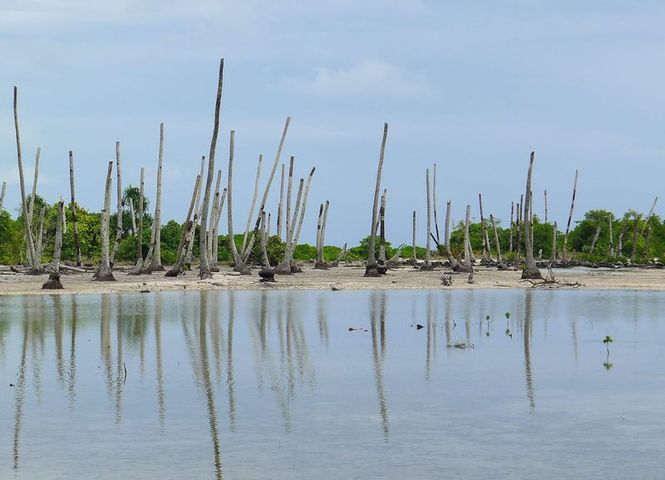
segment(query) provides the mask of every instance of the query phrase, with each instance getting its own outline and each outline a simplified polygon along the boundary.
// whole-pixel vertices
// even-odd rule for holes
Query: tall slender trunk
[[[618,241],[617,250],[618,256],[623,256],[623,241],[624,231],[623,231],[619,234]]]
[[[200,208],[202,196],[202,189],[199,189],[195,201],[194,214],[195,222],[193,228],[195,232],[199,226],[202,211]],[[194,242],[189,242],[186,252],[185,259],[185,268],[189,269],[193,261],[193,250]],[[206,157],[202,155],[200,165],[200,177],[203,181],[205,173],[205,161]]]
[[[284,164],[281,164],[281,169],[280,192],[277,220],[277,235],[280,241],[283,239],[282,232],[283,227],[284,205],[284,195],[285,175],[285,171]]]
[[[416,212],[415,210],[413,211],[412,220],[412,265],[416,265],[417,261],[416,246]]]
[[[31,273],[41,273],[42,269],[40,264],[36,259],[34,241],[33,241],[31,224],[27,220],[28,205],[26,200],[21,147],[17,105],[18,101],[18,91],[16,86],[14,86],[13,95],[13,107],[16,143],[17,149],[17,156],[19,175],[19,179],[22,203],[22,207],[24,216],[24,223],[25,235],[27,239],[31,262]]]
[[[123,213],[122,190],[121,167],[120,143],[116,141],[116,166],[117,182],[116,186],[117,194],[117,211],[116,234],[110,261],[112,265],[115,264],[120,243],[123,233]]]
[[[132,236],[136,236],[137,232],[136,211],[131,197],[128,197],[128,201],[129,205],[131,225],[132,231],[131,230]]]
[[[517,205],[517,214],[516,227],[517,231],[516,238],[516,254],[515,263],[518,264],[521,258],[522,230],[523,215],[522,210],[524,202],[523,199],[523,195],[520,196],[520,201]]]
[[[571,204],[567,225],[564,237],[564,241],[562,255],[562,261],[567,261],[567,245],[570,228],[573,213],[577,187],[578,175],[578,170],[576,170],[573,189]]]
[[[293,256],[299,240],[302,227],[307,206],[308,197],[312,180],[316,167],[313,167],[309,173],[303,195],[302,196],[302,201],[300,201],[300,196],[298,197],[292,223],[292,227],[295,231],[292,237],[291,242],[287,243],[287,246],[285,254],[285,262],[288,261],[289,268],[294,272],[293,260]],[[285,270],[286,266],[281,264],[280,269]],[[298,223],[296,224],[296,218]]]
[[[430,174],[430,170],[426,168],[426,174],[425,178],[426,182],[426,210],[427,216],[426,223],[427,227],[426,248],[424,263],[420,270],[432,270],[431,259],[431,238],[432,234],[431,229],[431,219],[432,215],[431,206],[431,193]]]
[[[289,166],[287,187],[286,208],[286,233],[285,235],[287,239],[291,230],[291,210],[292,188],[294,168],[294,163],[295,159],[292,155],[289,160]]]
[[[514,220],[514,203],[515,202],[511,201],[511,206],[510,225],[509,246],[509,252],[512,253],[513,251],[513,241],[514,225],[515,227]]]
[[[261,239],[260,244],[261,252],[263,267],[270,269],[271,268],[269,258],[267,252],[267,235],[268,237],[267,230],[265,210],[260,213],[261,221]]]
[[[525,267],[522,274],[522,279],[542,279],[542,276],[537,266],[534,258],[533,233],[531,227],[531,209],[532,193],[531,186],[532,172],[535,153],[531,152],[528,172],[526,184],[524,211],[524,222],[525,252]]]
[[[317,220],[316,245],[316,260],[314,268],[321,268],[320,263],[322,263],[321,241],[321,235],[323,216],[324,205],[322,202],[320,205],[319,212]]]
[[[58,213],[56,223],[54,251],[52,263],[52,270],[49,275],[49,279],[42,285],[42,289],[64,289],[60,281],[60,265],[63,229],[64,217],[64,203],[61,198],[57,205],[57,209]]]
[[[497,260],[500,264],[502,262],[502,258],[500,245],[497,228],[496,225],[494,218],[492,214],[490,214],[490,220],[493,230],[495,239],[495,243],[497,254]]]
[[[326,264],[324,254],[325,244],[325,238],[327,226],[327,221],[330,202],[327,199],[326,201],[323,214],[323,222],[321,232],[320,241],[321,261]]]
[[[300,178],[299,185],[293,217],[289,222],[290,228],[287,232],[287,237],[285,251],[282,261],[277,267],[276,272],[282,274],[292,274],[291,263],[291,251],[295,235],[295,226],[303,193],[304,179]]]
[[[637,214],[635,214],[634,217],[634,225],[632,241],[632,248],[631,255],[630,259],[631,263],[635,263],[636,259],[637,249],[638,231],[638,227],[639,219]]]
[[[139,274],[143,267],[143,232],[144,210],[144,169],[143,166],[140,170],[139,202],[138,209],[138,226],[136,238],[137,239],[136,262],[136,267],[132,273]]]
[[[558,231],[557,226],[557,222],[555,221],[553,225],[552,240],[552,245],[551,262],[555,261],[557,257],[557,235]]]
[[[36,239],[36,245],[35,249],[36,253],[36,259],[41,265],[41,259],[43,252],[44,223],[44,217],[46,209],[46,205],[41,207],[39,217],[39,223],[38,235]]]
[[[459,267],[459,262],[455,258],[452,253],[450,242],[451,213],[452,206],[451,201],[448,201],[446,209],[445,230],[445,244],[446,252],[450,265],[453,270],[457,270]]]
[[[482,194],[480,193],[478,194],[479,202],[479,208],[481,227],[481,231],[483,239],[483,257],[490,258],[491,256],[491,247],[488,234],[487,228],[485,224],[483,210],[482,198]]]
[[[197,219],[192,220],[192,215],[194,211],[196,198],[200,190],[201,176],[197,175],[195,182],[189,207],[186,219],[178,246],[176,250],[176,261],[170,270],[164,275],[168,277],[176,277],[183,273],[187,248],[189,242],[191,242],[192,234],[196,220]]]
[[[378,263],[381,267],[385,267],[386,262],[385,227],[385,217],[386,199],[387,191],[384,189],[381,199],[379,215],[379,234],[380,238],[379,253]]]
[[[218,268],[217,264],[219,256],[219,235],[218,231],[219,227],[219,223],[223,209],[227,193],[227,188],[224,188],[221,196],[217,210],[216,218],[214,223],[213,236],[213,257],[215,260],[215,264]]]
[[[593,236],[589,254],[592,254],[594,250],[601,231],[601,227],[599,226],[598,225]]]
[[[156,186],[155,211],[153,221],[154,230],[153,247],[153,251],[150,260],[149,271],[164,271],[161,259],[161,214],[162,192],[162,176],[163,162],[164,140],[164,123],[160,123],[160,133],[158,157],[157,182]]]
[[[437,189],[437,167],[436,162],[433,166],[433,172],[432,195],[433,213],[435,238],[435,242],[438,246],[440,243],[439,229],[438,225],[437,210],[437,195],[436,197]]]
[[[35,160],[34,174],[31,194],[29,204],[27,217],[32,229],[34,227],[34,207],[36,199],[38,181],[39,173],[39,169],[41,153],[41,149],[39,146],[36,151]],[[29,263],[32,263],[30,257],[30,252],[27,241],[26,244],[26,256]],[[37,254],[37,261],[40,262],[40,255]],[[35,237],[33,241],[36,245],[37,241]],[[34,249],[37,250],[37,245]]]
[[[233,208],[232,197],[233,168],[235,136],[235,131],[231,129],[230,136],[230,147],[228,167],[227,188],[227,210],[228,232],[228,247],[231,252],[235,267],[234,270],[242,274],[249,274],[251,273],[249,269],[244,263],[237,249],[235,242],[233,230],[233,220],[232,216]]]
[[[4,201],[6,190],[6,182],[3,182],[2,185],[0,193],[0,213],[2,212]]]
[[[208,169],[202,205],[202,211],[199,234],[200,238],[200,258],[199,277],[202,279],[211,278],[212,274],[210,270],[209,262],[207,254],[207,238],[206,231],[209,213],[210,195],[214,178],[215,166],[215,156],[220,119],[223,82],[224,59],[220,60],[218,83],[215,108],[213,132],[211,142],[208,160]]]
[[[374,277],[379,276],[379,272],[377,268],[377,264],[375,248],[376,240],[376,228],[379,205],[379,194],[381,187],[381,179],[384,160],[388,129],[388,123],[384,123],[383,133],[380,151],[379,164],[378,164],[374,195],[369,245],[368,259],[366,267],[365,276]]]
[[[214,250],[214,236],[216,235],[219,218],[218,211],[220,207],[220,189],[222,172],[219,169],[217,172],[211,216],[208,228],[208,238],[207,245],[210,270],[213,272],[219,272],[218,259]]]
[[[81,267],[81,244],[79,240],[78,215],[76,213],[76,196],[74,190],[74,154],[70,149],[69,154],[69,190],[71,194],[71,200],[69,207],[72,213],[72,230],[74,234],[74,249],[76,253],[76,266]]]
[[[615,253],[614,245],[613,230],[613,214],[611,213],[610,212],[608,224],[609,230],[609,255],[614,257]]]
[[[466,209],[465,221],[464,226],[464,261],[463,268],[461,268],[462,271],[466,271],[472,273],[473,269],[471,261],[471,255],[469,233],[469,229],[471,213],[471,205],[467,204]]]
[[[110,248],[109,230],[111,202],[112,180],[113,161],[108,163],[108,167],[104,192],[104,208],[101,214],[101,226],[100,230],[101,238],[101,252],[100,263],[93,277],[93,280],[102,281],[115,281],[112,270],[110,260]]]
[[[247,246],[247,242],[252,220],[254,211],[256,207],[261,171],[263,160],[263,156],[259,155],[255,180],[254,189],[251,206],[249,211],[245,229],[241,251],[245,254]]]
[[[640,231],[640,236],[643,236],[644,232],[648,225],[651,218],[652,218],[658,199],[658,197],[655,197],[655,198],[652,205],[648,215]]]

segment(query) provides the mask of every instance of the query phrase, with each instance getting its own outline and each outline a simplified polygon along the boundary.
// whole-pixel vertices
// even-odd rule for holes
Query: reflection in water
[[[533,318],[532,317],[532,311],[533,291],[526,289],[524,326],[523,330],[524,342],[525,370],[527,394],[530,409],[532,413],[535,408],[535,392],[533,382],[533,377],[531,357],[531,335]]]
[[[155,353],[156,375],[157,402],[158,404],[158,416],[161,430],[163,433],[166,414],[166,405],[162,361],[162,344],[161,325],[162,321],[161,316],[161,302],[157,301],[155,306],[154,319]]]
[[[231,431],[234,431],[236,419],[235,396],[235,386],[233,366],[233,332],[235,312],[234,292],[232,290],[229,294],[229,314],[227,332],[227,363],[226,378],[228,399],[229,417]]]
[[[28,341],[30,325],[26,317],[22,325],[23,333],[23,339],[17,381],[15,387],[15,418],[14,429],[13,452],[13,465],[14,469],[18,469],[19,463],[20,437],[23,413],[23,405],[25,397],[25,385],[26,363]]]
[[[70,404],[70,408],[73,407],[76,399],[76,393],[75,389],[76,385],[76,338],[78,315],[77,297],[73,295],[72,299],[71,314],[70,353],[68,379],[68,388],[67,386]]]
[[[389,418],[383,376],[383,367],[385,343],[385,290],[372,291],[370,303],[370,327],[372,342],[372,351],[375,382],[379,407],[379,413],[381,418],[384,438],[384,442],[388,442],[390,437]],[[377,339],[377,318],[379,322],[378,334],[381,336]],[[381,353],[379,353],[379,343],[381,346]],[[378,309],[377,306],[377,296],[378,298]]]

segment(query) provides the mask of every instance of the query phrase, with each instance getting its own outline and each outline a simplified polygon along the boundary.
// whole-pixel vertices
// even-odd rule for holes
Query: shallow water
[[[442,290],[434,291],[227,291],[108,295],[0,297],[0,478],[31,479],[109,478],[142,479],[223,478],[229,479],[474,478],[663,478],[665,469],[665,293],[616,291]],[[608,360],[602,338],[614,336]],[[447,348],[454,342],[464,342],[473,348]]]

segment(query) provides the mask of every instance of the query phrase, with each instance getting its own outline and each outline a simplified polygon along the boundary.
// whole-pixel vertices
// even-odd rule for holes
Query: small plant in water
[[[607,370],[611,369],[613,365],[613,364],[609,362],[609,357],[610,353],[609,346],[614,341],[613,337],[607,335],[602,341],[604,345],[605,343],[607,353],[606,360],[606,361],[603,365],[606,369]]]

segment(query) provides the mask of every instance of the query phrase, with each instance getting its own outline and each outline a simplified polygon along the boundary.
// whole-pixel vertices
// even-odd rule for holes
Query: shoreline
[[[276,275],[276,283],[260,283],[257,269],[250,276],[234,274],[231,268],[225,267],[214,274],[212,279],[200,281],[196,276],[196,270],[189,271],[185,275],[175,278],[165,277],[163,272],[145,275],[130,275],[122,271],[115,272],[116,282],[102,282],[92,281],[92,273],[62,274],[63,290],[42,290],[41,286],[48,278],[48,274],[39,275],[9,274],[5,271],[0,277],[0,296],[68,294],[130,293],[146,293],[162,291],[197,290],[327,290],[333,289],[346,290],[475,289],[521,289],[532,288],[531,284],[520,279],[521,271],[502,271],[489,267],[477,267],[474,273],[474,284],[467,284],[467,274],[452,273],[453,285],[444,287],[441,282],[441,274],[451,274],[450,269],[444,268],[423,272],[408,266],[389,270],[387,274],[378,278],[364,278],[364,266],[342,266],[324,270],[314,270],[311,265],[304,265],[302,273],[287,275]],[[557,285],[554,289],[636,290],[645,291],[665,291],[665,270],[655,269],[598,269],[572,268],[554,271],[555,278],[562,282],[579,283],[579,286]]]

